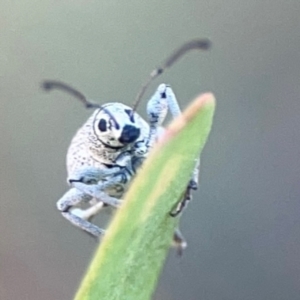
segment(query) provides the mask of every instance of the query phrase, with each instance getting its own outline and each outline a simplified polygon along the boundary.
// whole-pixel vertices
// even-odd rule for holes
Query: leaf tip
[[[209,108],[213,110],[215,105],[215,98],[213,94],[209,92],[206,93],[202,94],[201,94],[195,98],[195,100],[185,109],[183,113],[172,122],[167,128],[161,139],[160,139],[163,143],[183,129],[189,121],[190,122],[201,110]]]

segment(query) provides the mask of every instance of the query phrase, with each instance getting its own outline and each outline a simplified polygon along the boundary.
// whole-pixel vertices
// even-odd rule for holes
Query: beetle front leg
[[[70,183],[73,181],[78,181],[87,184],[96,184],[101,180],[102,180],[119,172],[120,171],[120,167],[107,168],[103,167],[104,168],[99,168],[88,166],[87,167],[83,167],[76,170],[71,173],[68,178],[68,182]]]
[[[168,105],[165,92],[166,90],[166,85],[164,84],[160,84],[153,96],[150,99],[147,104],[147,111],[148,121],[150,126],[150,130],[149,135],[147,141],[147,149],[151,149],[156,141],[159,135],[159,128],[162,124],[167,114],[168,110]]]
[[[106,205],[102,202],[97,202],[93,204],[89,207],[85,209],[78,208],[76,207],[71,209],[70,211],[72,214],[77,216],[81,218],[90,222],[92,218],[93,217],[99,213],[105,206]],[[90,201],[90,203],[94,202],[95,201]]]
[[[72,181],[72,186],[74,187],[85,194],[86,194],[97,200],[98,203],[100,201],[110,206],[117,208],[123,203],[120,199],[113,197],[110,196],[106,193],[104,191],[107,187],[113,185],[111,182],[107,182],[97,184],[89,185],[86,184],[78,181]]]
[[[72,223],[74,225],[80,228],[91,235],[95,237],[99,237],[104,234],[105,231],[97,226],[87,221],[92,215],[91,213],[95,213],[95,211],[90,211],[90,214],[81,215],[81,217],[78,213],[73,213],[72,209],[75,209],[76,206],[83,202],[89,202],[92,198],[92,197],[74,188],[73,188],[64,194],[64,195],[57,203],[57,209],[61,212],[62,216]],[[81,209],[77,209],[78,211]]]
[[[182,114],[178,103],[178,102],[174,93],[172,89],[169,85],[165,85],[165,92],[168,105],[168,107],[171,113],[173,118],[175,118]],[[186,193],[188,197],[188,199],[183,199],[183,201],[187,201],[191,200],[191,190],[197,190],[198,186],[198,182],[200,163],[200,159],[196,159],[195,163],[195,167],[192,174],[192,177],[187,187],[187,191]],[[183,207],[187,206],[183,203]]]
[[[149,136],[148,141],[149,148],[153,147],[153,145],[158,137],[158,129],[161,124],[165,118],[166,114],[169,108],[173,118],[178,117],[181,113],[179,105],[175,95],[171,87],[165,84],[161,84],[155,93],[149,101],[147,107],[148,120],[150,124],[150,132]],[[170,212],[170,215],[174,217],[178,215],[183,211],[187,204],[192,198],[191,191],[198,189],[198,180],[200,160],[197,158],[195,165],[192,175],[192,177],[187,187],[182,199],[174,211]]]
[[[114,197],[110,196],[104,191],[109,188],[117,185],[123,179],[119,177],[120,171],[119,167],[108,169],[102,169],[91,167],[79,169],[73,174],[69,176],[68,180],[71,185],[80,191],[84,194],[88,195],[92,198],[96,199],[98,202],[102,202],[106,204],[114,207],[118,207],[121,205],[122,201]],[[100,180],[105,179],[106,181]]]
[[[170,212],[170,216],[175,217],[179,215],[187,206],[188,204],[192,199],[192,190],[197,190],[198,186],[199,168],[200,164],[200,160],[198,158],[196,161],[196,165],[193,171],[192,178],[189,182],[188,186],[187,186],[185,191],[181,200],[178,204],[176,208],[172,211]]]
[[[105,231],[97,226],[75,215],[70,212],[62,212],[62,215],[69,221],[74,225],[78,227],[86,232],[92,236],[98,238],[103,235],[104,235]]]

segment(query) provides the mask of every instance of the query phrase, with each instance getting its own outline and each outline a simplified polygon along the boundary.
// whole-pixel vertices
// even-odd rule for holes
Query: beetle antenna
[[[98,104],[96,104],[89,101],[87,99],[83,94],[74,88],[69,85],[59,81],[47,80],[45,80],[42,84],[42,88],[48,91],[52,90],[53,89],[58,89],[66,92],[72,95],[78,99],[83,103],[86,108],[97,108],[102,107]]]
[[[169,68],[178,60],[188,52],[191,50],[207,50],[211,47],[211,43],[209,39],[195,39],[197,40],[192,40],[185,43],[180,47],[173,52],[161,65],[161,66],[153,70],[150,74],[150,76],[142,87],[137,95],[132,109],[135,111],[141,100],[144,94],[151,82],[164,72],[165,70]]]

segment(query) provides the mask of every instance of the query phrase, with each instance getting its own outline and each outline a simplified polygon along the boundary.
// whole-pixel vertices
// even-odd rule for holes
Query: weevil
[[[137,107],[150,83],[187,52],[194,49],[207,50],[210,46],[210,41],[206,39],[191,40],[184,44],[170,55],[161,66],[153,70],[146,82],[142,87],[136,97],[134,105],[130,107],[121,103],[114,102],[101,105],[89,101],[82,93],[70,86],[59,81],[45,80],[42,87],[46,90],[59,89],[69,93],[78,98],[86,107],[96,109],[93,113],[73,137],[67,153],[68,184],[72,187],[57,201],[57,208],[65,218],[73,224],[96,238],[101,237],[106,231],[91,222],[92,217],[99,213],[102,208],[108,206],[117,208],[122,204],[122,199],[137,171],[141,167],[149,152],[163,131],[162,124],[168,112],[175,118],[180,115],[181,111],[174,93],[169,85],[160,84],[156,91],[147,103],[147,123],[136,111]],[[170,212],[170,216],[174,217],[180,214],[191,199],[191,191],[198,188],[199,159],[195,163],[195,167],[190,181],[182,198],[175,209]],[[178,228],[174,234],[173,241],[179,253],[188,245]],[[89,207],[84,209],[80,206],[84,203],[88,203]]]

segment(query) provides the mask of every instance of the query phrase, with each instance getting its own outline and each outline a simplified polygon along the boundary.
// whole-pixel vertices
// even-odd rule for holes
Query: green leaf
[[[211,128],[215,104],[213,94],[204,94],[196,99],[185,111],[182,115],[170,124],[162,138],[155,147],[139,172],[125,198],[122,206],[117,212],[105,235],[85,276],[75,298],[77,300],[93,300],[97,299],[106,300],[150,300],[169,248],[171,244],[174,230],[178,223],[178,218],[170,217],[169,213],[176,205],[180,199],[191,176],[195,163],[206,141]]]

